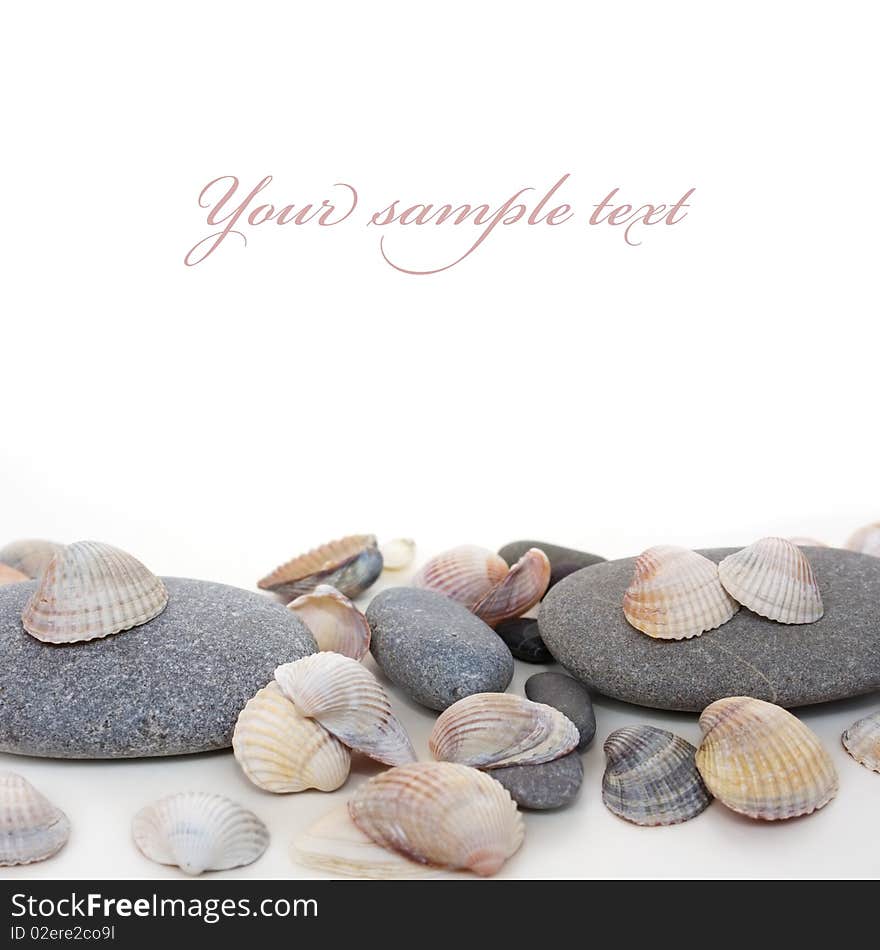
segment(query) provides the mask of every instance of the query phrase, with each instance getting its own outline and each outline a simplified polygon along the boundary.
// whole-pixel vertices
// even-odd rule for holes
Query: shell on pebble
[[[332,586],[348,597],[355,597],[373,584],[382,572],[383,560],[374,535],[352,535],[323,545],[300,555],[280,566],[258,582],[258,587],[275,593],[290,600],[314,590],[320,583]]]
[[[720,626],[732,618],[739,608],[722,587],[716,565],[707,558],[693,551],[678,546],[662,545],[647,549],[636,559],[633,579],[624,595],[623,608],[626,619],[635,628],[653,638],[668,640],[689,639]]]
[[[565,715],[555,708],[511,694],[495,693],[478,693],[464,698],[450,706],[438,717],[429,739],[429,749],[436,759],[485,769],[512,765],[538,764],[554,760],[568,753],[578,745],[579,735],[577,728]]]
[[[394,715],[388,695],[373,675],[359,662],[336,653],[320,652],[278,667],[275,671],[275,678],[285,696],[294,703],[299,713],[315,720],[347,746],[386,764],[399,765],[414,761],[416,757],[412,745],[404,727]]]
[[[54,555],[41,576],[38,587],[23,610],[22,621],[25,631],[41,641],[58,644],[86,641],[102,638],[146,623],[165,609],[169,598],[164,584],[133,556],[102,542],[83,541],[69,545]]]
[[[545,553],[537,548],[532,548],[524,554],[506,574],[503,579],[485,594],[473,607],[473,612],[492,628],[504,620],[520,616],[540,601],[547,589],[550,581],[551,569],[550,561]]]
[[[39,539],[23,539],[6,544],[0,551],[0,563],[21,572],[31,579],[37,578],[57,553],[64,549],[64,545],[55,542]]]
[[[736,601],[761,616],[786,624],[801,624],[814,622],[822,617],[824,610],[820,591],[809,561],[801,548],[786,539],[772,537],[762,539],[725,558],[718,567],[718,574],[725,589]]]
[[[860,764],[870,770],[880,773],[880,710],[857,721],[843,732],[841,739],[843,746],[851,757]]]
[[[350,754],[348,749],[314,719],[303,716],[283,693],[275,681],[258,691],[246,705],[238,717],[232,740],[234,755],[248,779],[259,787],[274,793],[292,793],[314,788],[323,791],[335,790],[345,783],[350,771]]]
[[[368,652],[370,643],[370,628],[364,614],[344,595],[331,585],[318,585],[314,590],[295,599],[288,606],[310,630],[320,650],[335,652],[360,661]]]
[[[694,746],[670,732],[647,725],[639,724],[614,730],[603,744],[607,762],[602,785],[603,802],[614,814],[637,825],[650,826],[679,824],[693,818],[709,806],[711,797],[696,767]]]
[[[0,772],[0,866],[21,865],[41,861],[57,853],[66,843],[70,834],[70,824],[66,815],[49,801],[22,776],[11,772]]]
[[[0,563],[0,586],[24,582],[30,579],[28,575],[5,564]]]
[[[493,875],[519,849],[524,836],[523,821],[509,792],[487,774],[460,764],[444,762],[424,762],[393,768],[371,779],[359,788],[349,804],[350,813],[357,826],[376,844],[419,862],[444,868],[470,870],[482,876]]]
[[[853,551],[873,556],[880,556],[880,522],[867,525],[855,531],[846,544],[847,549]]]
[[[263,854],[269,844],[269,832],[263,822],[249,810],[223,796],[199,792],[182,792],[162,799],[142,809],[133,819],[132,832],[136,845],[145,857],[159,864],[177,866],[187,874],[197,875],[209,870],[224,870],[251,864]]]
[[[379,547],[383,558],[383,571],[401,571],[410,567],[414,561],[416,548],[415,540],[406,538],[397,538],[383,544]]]
[[[701,713],[700,722],[704,735],[696,754],[696,764],[709,791],[730,809],[756,819],[777,820],[810,814],[828,803],[838,791],[838,776],[830,756],[814,733],[799,720],[780,706],[750,697],[727,697],[711,704]]]
[[[487,549],[471,545],[462,545],[444,552],[430,559],[413,577],[412,586],[428,589],[441,593],[463,605],[470,610],[507,576],[509,568],[506,562],[498,555]]]

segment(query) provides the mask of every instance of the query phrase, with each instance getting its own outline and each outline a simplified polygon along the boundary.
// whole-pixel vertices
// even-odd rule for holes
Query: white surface
[[[813,534],[834,542],[880,514],[876,428],[876,209],[878,202],[876,10],[871,4],[473,3],[448,0],[435,10],[409,3],[267,4],[17,4],[2,15],[4,105],[1,372],[4,407],[0,456],[0,535],[104,539],[134,552],[160,573],[201,576],[246,585],[295,552],[354,530],[411,535],[433,548],[534,536],[622,557],[659,541],[692,546],[746,543],[763,534]],[[836,736],[870,701],[806,714],[840,759],[842,794],[820,817],[777,828],[756,827],[716,809],[679,830],[643,832],[615,822],[598,803],[599,749],[589,752],[585,796],[569,813],[529,818],[529,839],[510,874],[874,874],[878,859],[861,845],[876,828],[877,779],[843,757]],[[186,250],[208,231],[196,197],[207,180],[228,173],[250,182],[272,173],[275,200],[320,201],[338,180],[356,183],[365,210],[401,200],[500,203],[521,186],[545,189],[566,171],[578,218],[571,226],[497,231],[464,263],[432,277],[407,277],[386,266],[364,217],[335,229],[259,230],[192,269],[181,264]],[[328,802],[319,796],[269,800],[247,787],[228,755],[160,763],[94,764],[17,763],[72,813],[76,839],[59,859],[21,874],[100,876],[154,873],[127,844],[129,814],[145,799],[180,786],[223,787],[258,806],[273,825],[273,850],[249,873],[291,875],[284,838]],[[696,186],[689,218],[628,248],[618,232],[583,226],[592,205],[616,185],[625,201],[669,202]],[[463,249],[459,233],[390,234],[407,261],[449,259]],[[623,720],[668,718],[602,704],[599,739]],[[406,718],[421,742],[431,717],[417,709]],[[673,717],[683,733],[695,739],[693,720]]]

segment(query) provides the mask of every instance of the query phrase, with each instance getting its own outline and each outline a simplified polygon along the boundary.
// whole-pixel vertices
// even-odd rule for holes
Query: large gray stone
[[[836,549],[806,548],[822,593],[826,615],[818,622],[807,625],[782,625],[760,617],[743,607],[726,625],[686,641],[656,641],[630,626],[623,615],[622,597],[633,576],[634,558],[594,565],[569,576],[545,596],[539,616],[540,636],[559,662],[592,689],[611,697],[644,706],[697,712],[716,699],[731,695],[747,695],[792,707],[851,697],[880,689],[880,559]],[[737,549],[701,551],[716,562]]]
[[[168,578],[169,603],[165,611],[147,624],[101,640],[61,646],[44,644],[23,631],[19,615],[36,584],[30,582],[0,588],[0,751],[63,758],[121,758],[198,752],[229,747],[237,715],[254,693],[271,679],[275,666],[315,652],[316,646],[308,628],[284,607],[260,595],[216,583]]]

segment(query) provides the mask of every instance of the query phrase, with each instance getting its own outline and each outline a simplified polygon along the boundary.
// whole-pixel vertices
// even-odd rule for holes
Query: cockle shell
[[[841,737],[844,748],[858,763],[871,770],[880,773],[880,711],[859,720],[845,730]]]
[[[356,535],[330,542],[301,555],[282,565],[258,582],[258,588],[271,591],[290,600],[313,590],[321,583],[332,586],[348,597],[355,597],[374,583],[381,573],[383,565],[382,556],[377,547],[376,538],[372,535]]]
[[[547,589],[550,581],[551,569],[550,561],[545,553],[537,548],[531,548],[523,555],[498,584],[489,591],[473,606],[473,612],[492,628],[504,620],[520,616],[540,601]]]
[[[873,556],[880,556],[880,523],[872,523],[857,530],[848,540],[845,547],[849,550]]]
[[[507,563],[498,555],[487,549],[470,545],[463,545],[444,552],[430,559],[413,577],[412,586],[436,591],[465,606],[470,610],[506,577],[509,569]]]
[[[68,546],[54,556],[43,573],[38,586],[25,608],[21,618],[25,630],[40,641],[58,644],[94,640],[146,623],[164,610],[169,598],[164,584],[134,557],[109,545],[98,542],[82,541]]]
[[[408,735],[393,713],[388,695],[372,674],[356,660],[332,652],[319,652],[275,669],[275,678],[285,696],[294,703],[299,713],[315,720],[347,746],[386,764],[398,765],[414,761],[416,757]]]
[[[320,650],[334,652],[359,660],[365,656],[369,649],[371,635],[369,625],[363,613],[346,597],[331,585],[320,585],[313,591],[297,598],[287,606],[306,624],[313,635]]]
[[[412,539],[398,538],[385,543],[380,546],[380,551],[383,557],[383,571],[401,571],[411,566],[415,557],[416,544]]]
[[[623,608],[627,621],[638,630],[656,639],[679,640],[694,637],[725,624],[736,613],[738,606],[722,587],[715,564],[698,553],[678,546],[661,545],[647,549],[636,559],[634,577],[624,595]]]
[[[487,774],[463,765],[444,762],[424,762],[393,768],[372,778],[358,789],[349,804],[350,813],[357,826],[375,843],[419,862],[452,869],[469,869],[482,876],[493,875],[520,847],[524,834],[522,818],[507,790]]]
[[[838,791],[838,776],[830,757],[816,736],[801,721],[779,706],[750,697],[729,697],[714,702],[703,711],[699,721],[704,734],[696,755],[696,765],[710,792],[730,809],[753,818],[768,820],[779,820],[809,814],[827,804]]]
[[[0,562],[0,586],[18,583],[29,580],[28,575],[20,571],[10,567]]]
[[[824,612],[821,595],[808,558],[799,547],[786,539],[770,537],[762,539],[724,559],[718,567],[719,578],[726,591],[738,602],[761,616],[786,624],[812,623],[821,618]]]
[[[711,803],[711,797],[696,767],[694,746],[670,732],[647,725],[640,724],[619,729],[610,734],[603,746],[607,761],[602,787],[603,801],[610,811],[627,821],[644,826],[670,825],[684,822],[701,813]]]
[[[332,791],[344,784],[349,775],[350,755],[348,749],[316,721],[302,715],[274,681],[257,692],[240,713],[235,727],[232,742],[235,757],[248,779],[259,787],[274,793],[298,792],[313,788],[324,791]]]
[[[562,713],[553,707],[511,694],[495,693],[478,693],[466,697],[447,708],[437,719],[429,740],[430,751],[436,759],[481,768],[493,768],[517,764],[537,764],[551,761],[568,753],[579,744],[578,728]]]
[[[221,795],[197,792],[182,792],[162,799],[142,809],[133,819],[132,832],[137,847],[149,859],[160,864],[177,866],[187,874],[197,875],[207,870],[223,870],[251,864],[263,854],[269,843],[269,830],[255,814]]]
[[[30,579],[37,578],[56,554],[63,549],[64,545],[54,542],[38,539],[23,539],[6,545],[0,551],[0,564],[4,564],[23,573]]]
[[[0,866],[20,865],[40,861],[52,856],[62,848],[69,838],[70,826],[68,818],[20,775],[10,772],[0,772]]]

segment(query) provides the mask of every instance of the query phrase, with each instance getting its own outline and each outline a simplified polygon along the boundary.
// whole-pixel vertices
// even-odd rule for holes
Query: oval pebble
[[[534,765],[517,765],[494,769],[489,774],[503,785],[520,807],[533,810],[544,810],[562,807],[568,804],[578,795],[583,779],[583,764],[578,752],[572,752],[551,762]]]
[[[552,706],[560,711],[575,724],[580,735],[579,751],[586,749],[592,741],[596,732],[596,721],[591,698],[588,690],[581,684],[569,676],[554,672],[542,672],[532,676],[525,682],[525,694],[530,700]]]
[[[526,662],[542,664],[554,662],[554,658],[547,648],[540,636],[537,619],[520,617],[501,622],[494,628],[496,633],[505,643],[515,658]]]

